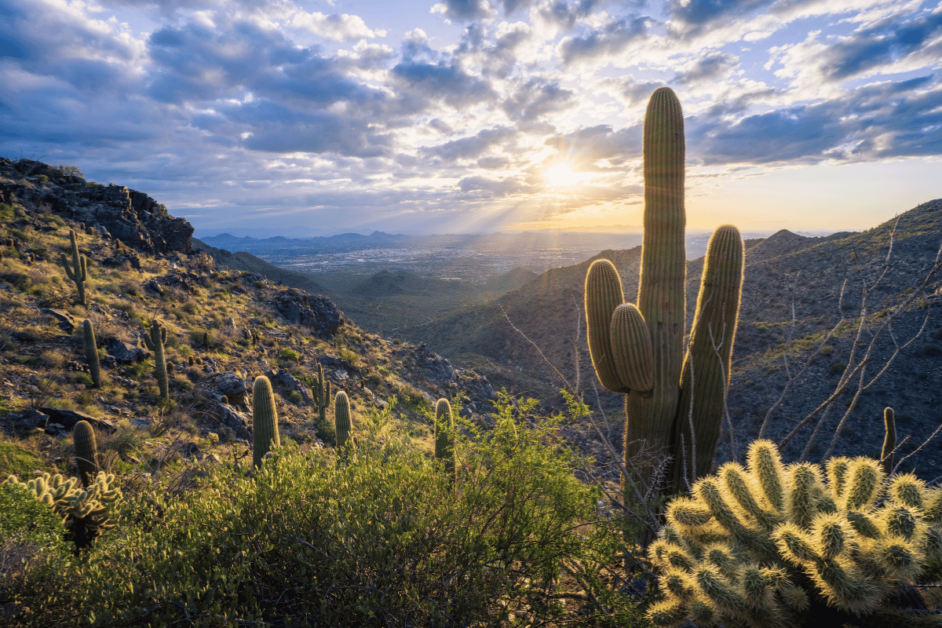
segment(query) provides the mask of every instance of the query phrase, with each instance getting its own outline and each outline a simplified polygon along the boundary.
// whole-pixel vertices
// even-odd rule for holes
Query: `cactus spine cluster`
[[[144,336],[145,345],[149,350],[154,352],[155,358],[155,372],[158,383],[161,399],[169,399],[167,368],[164,351],[164,347],[167,335],[166,329],[155,320],[149,332],[145,331]]]
[[[72,262],[70,263],[65,254],[61,253],[61,262],[69,279],[75,283],[79,294],[79,303],[83,306],[87,305],[86,301],[85,284],[87,277],[87,261],[85,255],[80,255],[77,244],[76,237],[74,230],[70,230],[69,234],[72,252]]]
[[[331,386],[329,380],[327,380],[324,374],[323,365],[318,364],[318,374],[316,382],[312,389],[312,395],[314,404],[318,411],[320,421],[326,424],[326,414],[331,398]]]
[[[748,470],[733,462],[723,466],[717,475],[707,477],[694,484],[692,497],[675,498],[667,508],[667,524],[647,552],[659,574],[666,599],[652,607],[647,617],[657,626],[681,626],[688,620],[699,626],[725,625],[770,628],[815,625],[938,625],[938,619],[897,608],[894,601],[910,596],[905,606],[922,603],[910,585],[929,559],[942,558],[942,488],[929,489],[912,474],[887,478],[878,462],[868,458],[832,458],[824,472],[818,465],[803,463],[783,467],[777,448],[768,440],[753,441],[748,453]]]
[[[98,472],[97,443],[95,434],[91,425],[83,420],[76,423],[73,429],[73,440],[77,465],[80,473],[82,484],[87,489]]]
[[[253,391],[253,461],[255,468],[260,468],[265,455],[270,451],[272,446],[280,446],[280,438],[278,428],[278,420],[276,404],[271,384],[268,378],[260,375],[254,382]]]
[[[86,319],[83,323],[84,342],[86,357],[92,379],[95,387],[100,389],[102,384],[101,380],[99,356],[93,327],[90,321]]]
[[[890,406],[884,409],[885,434],[885,438],[881,454],[881,458],[884,472],[888,474],[892,471],[894,464],[894,451],[896,447],[896,431],[894,411]]]
[[[451,406],[447,399],[438,399],[435,412],[435,432],[434,436],[435,448],[435,459],[443,461],[445,471],[453,485],[457,485],[457,473],[454,422]]]
[[[336,448],[341,451],[350,441],[350,437],[352,429],[352,422],[350,414],[350,404],[347,396],[344,391],[340,391],[336,394],[335,403],[335,419]]]
[[[612,262],[599,259],[590,266],[584,287],[589,349],[595,370],[604,388],[626,394],[625,467],[636,469],[635,481],[649,482],[652,465],[636,463],[639,453],[672,455],[675,469],[668,474],[668,492],[678,491],[709,470],[721,424],[739,307],[743,266],[743,243],[737,228],[728,225],[718,228],[710,239],[688,354],[684,357],[686,260],[685,255],[684,163],[685,155],[684,123],[680,104],[672,89],[661,88],[652,93],[646,113],[643,136],[645,191],[644,232],[637,306],[624,302],[621,280]]]

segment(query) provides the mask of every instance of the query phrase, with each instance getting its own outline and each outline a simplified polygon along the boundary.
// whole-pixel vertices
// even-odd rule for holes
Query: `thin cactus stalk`
[[[608,260],[594,261],[587,274],[585,300],[588,341],[595,371],[604,388],[625,394],[625,468],[634,469],[635,477],[625,478],[649,488],[657,455],[671,455],[675,468],[668,468],[666,493],[678,492],[710,469],[725,405],[742,282],[743,244],[736,227],[722,226],[714,234],[703,273],[690,350],[684,356],[686,259],[685,252],[684,166],[685,154],[684,122],[680,104],[672,89],[660,87],[651,96],[645,118],[643,137],[645,189],[644,231],[637,305],[623,304],[621,281],[615,268]],[[694,408],[691,432],[690,405]]]
[[[276,404],[271,384],[268,378],[260,375],[254,382],[253,391],[253,434],[254,438],[253,461],[255,468],[261,467],[263,459],[273,446],[280,446],[280,438],[278,428],[278,420]]]
[[[82,420],[76,423],[73,429],[73,440],[77,464],[83,486],[89,487],[96,476],[98,471],[97,443],[93,427],[86,421]]]
[[[942,488],[931,488],[911,474],[888,477],[876,461],[866,458],[830,460],[825,473],[818,465],[806,463],[783,467],[777,448],[769,441],[754,441],[749,449],[747,470],[735,462],[725,464],[718,475],[702,478],[693,487],[692,496],[674,499],[667,508],[667,524],[647,552],[660,578],[665,599],[651,607],[647,617],[657,626],[682,626],[689,620],[698,626],[793,627],[813,625],[908,626],[938,625],[938,619],[927,615],[925,603],[911,584],[928,562],[942,559]]]
[[[71,263],[63,252],[61,255],[61,262],[65,270],[68,279],[75,283],[78,291],[79,299],[79,304],[86,307],[86,294],[85,290],[87,277],[87,261],[85,255],[80,255],[74,230],[70,230],[69,235],[71,244],[72,256]]]
[[[881,458],[885,474],[890,474],[894,465],[894,451],[896,447],[896,432],[895,417],[893,408],[889,407],[884,409],[885,432],[885,438],[881,454]]]
[[[435,414],[435,459],[443,461],[446,474],[453,486],[457,486],[457,471],[455,442],[454,421],[451,406],[447,399],[438,399]]]
[[[338,451],[343,452],[346,447],[351,444],[350,438],[352,430],[352,423],[349,400],[345,392],[340,390],[336,395],[335,402],[335,411],[334,422],[335,420],[336,447]]]
[[[86,358],[95,388],[101,388],[102,384],[101,380],[100,363],[94,330],[92,324],[88,319],[83,322],[83,329]]]
[[[155,358],[155,373],[158,383],[161,398],[165,400],[169,399],[167,367],[164,350],[167,334],[166,329],[155,320],[149,332],[145,331],[144,336],[145,344],[150,351],[154,352]]]
[[[314,404],[318,411],[320,423],[326,423],[326,416],[331,397],[331,385],[324,375],[323,365],[318,365],[318,374],[316,383],[312,388],[312,395]]]

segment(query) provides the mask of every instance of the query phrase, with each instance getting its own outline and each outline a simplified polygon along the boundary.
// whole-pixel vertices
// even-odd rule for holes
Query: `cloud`
[[[295,14],[290,23],[294,27],[304,30],[332,41],[346,41],[366,38],[385,37],[387,32],[383,30],[375,31],[367,27],[363,19],[357,15],[340,14],[328,15],[317,12],[308,13],[304,11],[300,11]]]
[[[506,196],[524,193],[528,191],[532,191],[532,188],[513,178],[496,179],[480,176],[473,176],[462,179],[458,184],[458,187],[463,194],[488,197]]]
[[[748,115],[732,121],[724,118],[697,116],[687,121],[687,143],[693,156],[708,165],[734,163],[768,164],[775,163],[814,163],[822,161],[852,162],[911,156],[942,154],[942,111],[937,104],[942,101],[942,86],[930,77],[921,77],[898,83],[886,82],[862,86],[838,98],[811,105],[794,106],[760,114]]]
[[[713,81],[725,77],[728,73],[739,65],[739,58],[734,54],[717,51],[710,51],[692,62],[675,76],[673,82],[680,85],[689,85],[707,81]]]
[[[439,146],[427,148],[423,147],[422,151],[425,155],[439,159],[445,162],[455,162],[461,160],[476,159],[493,147],[501,144],[515,137],[517,133],[514,129],[507,127],[498,127],[489,129],[485,129],[472,136],[450,141]]]
[[[518,87],[510,98],[505,100],[501,107],[510,119],[519,121],[530,122],[543,116],[564,111],[576,105],[576,97],[573,91],[562,88],[557,81],[548,80],[540,77],[533,77]]]
[[[630,160],[638,158],[641,153],[642,127],[640,123],[616,131],[609,125],[599,125],[591,127],[585,127],[567,134],[560,134],[546,140],[545,144],[555,150],[555,158],[561,158],[584,169],[602,166],[597,162],[606,161],[608,165],[619,166]]]
[[[485,101],[496,99],[497,93],[487,80],[471,76],[454,62],[440,61],[436,63],[412,62],[403,61],[392,68],[392,77],[401,88],[405,88],[431,102],[440,100],[455,108],[464,107]]]
[[[669,0],[668,5],[669,12],[673,19],[685,26],[703,26],[721,19],[728,19],[741,16],[773,4],[776,0]]]
[[[566,37],[559,44],[558,53],[566,66],[603,57],[611,57],[622,53],[631,43],[646,38],[649,33],[649,28],[654,22],[653,18],[646,16],[615,19],[601,27],[592,29],[588,34],[576,37]]]
[[[478,19],[490,17],[494,13],[487,0],[445,0],[445,2],[435,4],[430,11],[433,13],[440,13],[451,19],[461,20],[461,21]]]

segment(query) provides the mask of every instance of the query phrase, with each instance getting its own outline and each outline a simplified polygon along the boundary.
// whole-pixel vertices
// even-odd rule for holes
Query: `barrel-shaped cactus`
[[[155,373],[158,383],[161,399],[169,399],[167,368],[164,350],[167,334],[166,328],[162,327],[155,319],[149,332],[145,331],[144,336],[145,344],[149,350],[154,352],[155,358]]]
[[[650,608],[649,619],[657,626],[681,626],[688,620],[699,626],[794,627],[812,625],[926,625],[927,614],[904,610],[917,607],[922,601],[911,585],[928,560],[942,557],[942,488],[929,489],[914,475],[885,476],[878,462],[868,458],[838,458],[830,460],[825,471],[809,462],[784,467],[776,447],[769,441],[753,441],[748,454],[748,469],[732,462],[723,466],[717,475],[703,478],[693,486],[692,496],[676,498],[667,507],[667,524],[647,551],[660,579],[666,599]]]
[[[79,303],[86,307],[86,292],[85,292],[87,276],[87,261],[85,255],[80,255],[77,244],[75,232],[71,229],[69,233],[70,238],[72,255],[71,263],[63,252],[60,258],[69,280],[73,281],[76,285],[79,297]]]
[[[737,228],[723,225],[713,234],[703,272],[690,349],[684,356],[686,259],[685,254],[684,164],[685,154],[684,123],[680,104],[672,89],[661,88],[652,93],[646,113],[643,136],[645,191],[644,229],[637,306],[623,303],[621,279],[609,260],[598,260],[591,265],[584,285],[588,343],[595,371],[604,388],[626,394],[625,467],[637,474],[629,480],[650,485],[653,456],[670,455],[673,463],[666,492],[677,492],[710,468],[723,414],[742,285],[743,245]]]
[[[98,471],[97,441],[93,428],[87,421],[82,420],[76,423],[73,429],[73,439],[76,461],[80,474],[83,486],[88,487],[96,476]]]
[[[84,320],[83,325],[84,342],[86,358],[95,388],[101,388],[102,382],[101,383],[100,363],[95,335],[93,326],[89,320]]]
[[[435,448],[435,458],[442,461],[447,475],[454,486],[457,482],[457,473],[454,420],[450,404],[447,399],[438,399],[435,412],[435,432],[434,436]]]
[[[324,375],[323,365],[319,364],[317,380],[312,388],[312,395],[321,423],[326,423],[326,417],[327,409],[330,403],[331,395],[331,385]]]
[[[263,459],[273,446],[280,446],[280,438],[278,428],[278,420],[276,404],[272,387],[268,377],[260,376],[254,381],[253,392],[253,434],[254,438],[253,457],[253,463],[256,468],[261,467]]]
[[[335,404],[335,414],[334,419],[335,423],[336,445],[337,450],[341,451],[346,447],[351,444],[350,438],[352,430],[352,423],[349,399],[344,391],[340,391],[336,393]]]

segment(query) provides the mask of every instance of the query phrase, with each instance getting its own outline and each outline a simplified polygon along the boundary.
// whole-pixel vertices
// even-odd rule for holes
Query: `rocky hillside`
[[[936,200],[913,208],[891,221],[861,233],[840,233],[814,238],[781,231],[767,238],[746,241],[746,270],[729,401],[740,454],[746,441],[756,437],[767,411],[774,405],[787,379],[783,358],[783,343],[790,332],[792,337],[791,365],[810,356],[824,338],[823,331],[836,325],[844,315],[846,321],[826,350],[793,386],[770,420],[766,436],[779,441],[836,386],[854,342],[863,289],[882,278],[868,298],[866,329],[857,343],[866,343],[879,327],[880,319],[915,288],[932,264],[942,240],[942,201]],[[595,258],[609,258],[618,269],[629,301],[637,291],[641,247],[627,250],[606,251],[578,265],[556,269],[486,305],[468,308],[452,316],[410,328],[403,336],[423,339],[436,351],[487,374],[495,384],[553,400],[562,383],[533,346],[513,326],[528,336],[573,385],[590,392],[594,376],[584,334],[583,285],[588,267]],[[879,450],[883,437],[882,409],[886,406],[896,407],[901,437],[911,435],[901,449],[910,452],[939,426],[942,376],[942,317],[937,308],[939,277],[933,278],[926,296],[914,302],[893,325],[894,336],[901,345],[916,334],[925,321],[924,332],[898,355],[885,375],[863,394],[842,429],[835,452],[848,455],[871,454]],[[850,399],[846,392],[825,419],[819,440],[808,455],[812,459],[825,452]],[[942,475],[941,436],[908,461]],[[688,262],[687,285],[688,327],[692,321],[703,263],[702,258]],[[884,332],[872,355],[867,374],[874,375],[894,352],[893,336]],[[784,450],[786,455],[797,458],[811,434],[811,425]],[[621,396],[602,392],[602,405],[619,416]],[[884,267],[894,226],[896,230],[889,268]],[[721,445],[720,459],[729,455],[729,444]]]
[[[225,249],[217,249],[193,237],[192,242],[194,251],[204,252],[212,257],[215,262],[232,270],[246,271],[258,275],[275,283],[303,290],[310,293],[323,294],[328,292],[325,288],[312,279],[309,275],[279,268],[249,253],[243,252],[233,253]]]
[[[345,390],[351,401],[354,426],[366,412],[381,412],[396,398],[395,425],[432,445],[427,413],[438,398],[464,399],[466,414],[477,418],[496,395],[486,379],[469,370],[453,368],[447,360],[423,347],[390,341],[353,326],[328,297],[277,284],[257,272],[225,267],[191,246],[191,225],[170,215],[146,195],[117,186],[96,186],[37,162],[0,160],[0,254],[0,478],[12,473],[31,475],[35,468],[72,473],[70,428],[83,418],[98,428],[111,470],[123,473],[152,473],[161,465],[213,464],[226,457],[248,455],[252,442],[251,387],[256,375],[268,375],[275,389],[282,436],[310,448],[333,443],[332,410],[322,422],[312,400],[312,388],[321,368],[334,391]],[[160,398],[153,354],[142,343],[146,328],[156,320],[166,329],[165,353],[168,364],[169,401]],[[68,279],[59,254],[71,255],[70,231],[87,263],[87,308],[78,302],[77,285]],[[95,332],[102,384],[96,387],[82,331],[86,319]]]

